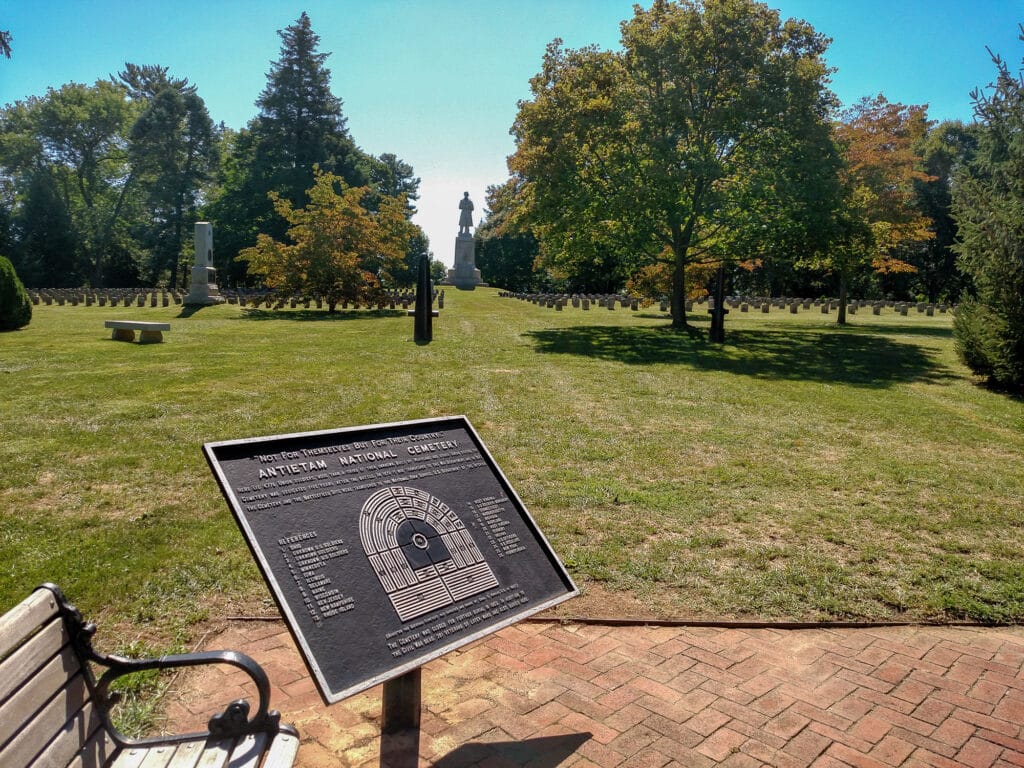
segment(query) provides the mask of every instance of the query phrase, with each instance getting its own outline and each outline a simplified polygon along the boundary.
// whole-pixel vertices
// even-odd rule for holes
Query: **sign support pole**
[[[380,768],[418,768],[418,762],[421,712],[421,668],[418,667],[400,676],[384,682],[382,701],[382,727],[380,753]]]

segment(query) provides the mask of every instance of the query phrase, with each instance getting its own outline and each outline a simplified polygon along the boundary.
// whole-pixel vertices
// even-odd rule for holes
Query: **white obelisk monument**
[[[183,303],[195,305],[210,305],[224,302],[224,298],[220,296],[216,281],[216,271],[213,267],[212,251],[213,245],[212,224],[208,222],[196,222],[194,238],[195,254],[195,263],[191,271],[190,291]]]

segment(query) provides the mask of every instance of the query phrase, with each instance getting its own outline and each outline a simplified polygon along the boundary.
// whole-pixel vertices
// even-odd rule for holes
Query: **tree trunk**
[[[169,285],[173,287],[177,286],[179,263],[181,257],[181,253],[183,222],[183,208],[181,199],[179,195],[175,208],[174,233],[172,240],[173,245],[170,269],[170,274]]]
[[[678,258],[674,262],[672,285],[671,308],[672,328],[682,329],[688,327],[685,306],[686,289],[685,278],[685,264]]]
[[[686,294],[686,280],[685,269],[687,261],[686,257],[693,237],[695,224],[695,217],[691,216],[684,227],[680,227],[677,223],[672,223],[671,227],[672,237],[672,249],[674,257],[673,266],[672,291],[672,327],[676,329],[688,329],[685,306]]]
[[[840,288],[839,303],[837,321],[837,325],[846,325],[846,314],[848,290],[847,281],[847,277],[844,271],[840,276]]]

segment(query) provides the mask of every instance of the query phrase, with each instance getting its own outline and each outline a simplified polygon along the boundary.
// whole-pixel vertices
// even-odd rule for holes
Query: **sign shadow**
[[[460,746],[434,763],[434,768],[461,768],[468,765],[529,765],[533,768],[553,768],[559,765],[575,752],[594,735],[588,732],[557,736],[541,737],[517,741],[487,743],[473,742]]]

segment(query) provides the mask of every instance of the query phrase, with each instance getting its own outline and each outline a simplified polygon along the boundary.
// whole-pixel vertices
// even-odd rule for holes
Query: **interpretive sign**
[[[407,672],[454,649],[578,594],[575,586],[536,525],[465,417],[443,418],[204,444],[204,453],[326,703],[331,703]]]

